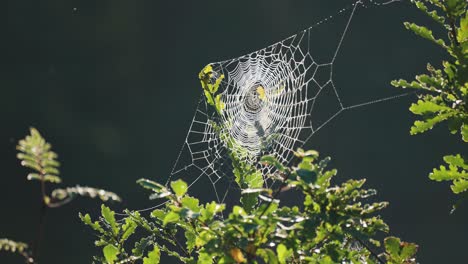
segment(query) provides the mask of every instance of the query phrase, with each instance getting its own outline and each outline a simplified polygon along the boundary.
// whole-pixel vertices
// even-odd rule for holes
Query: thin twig
[[[379,257],[377,253],[372,250],[367,244],[357,237],[351,234],[350,235],[364,247],[368,250],[373,257],[377,259],[378,262],[382,264],[385,264],[385,262]]]
[[[39,252],[40,246],[43,236],[45,224],[46,215],[47,211],[47,207],[46,203],[45,203],[42,198],[41,205],[39,216],[39,220],[38,224],[36,237],[34,242],[33,245],[32,254],[33,258],[37,261],[39,258]]]
[[[266,212],[270,207],[271,205],[276,199],[280,193],[283,188],[286,187],[287,183],[287,179],[288,180],[291,173],[288,172],[282,183],[279,187],[275,192],[272,197],[272,198],[268,203],[267,207],[263,210],[259,217],[261,218]]]
[[[43,169],[41,165],[40,171],[40,175],[41,177],[40,181],[41,193],[41,198],[40,202],[41,204],[40,209],[38,226],[36,238],[33,244],[32,255],[36,262],[39,258],[39,251],[44,231],[46,212],[47,214],[47,207],[46,197],[47,197],[46,193],[45,174],[43,171]],[[38,164],[41,164],[39,160],[38,159]]]
[[[271,201],[270,200],[267,206],[260,215],[260,219],[263,216],[270,207],[271,205],[276,199],[279,194],[287,185],[287,181],[288,181],[291,174],[289,170],[284,178],[282,183],[273,195]],[[295,156],[292,162],[293,163],[296,161],[294,160],[298,158],[296,157]]]

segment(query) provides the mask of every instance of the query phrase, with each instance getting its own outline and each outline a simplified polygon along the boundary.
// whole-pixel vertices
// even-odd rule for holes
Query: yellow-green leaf
[[[143,264],[159,264],[160,262],[160,255],[161,255],[159,247],[156,245],[155,245],[153,250],[148,253],[148,257],[145,257],[143,260]]]
[[[103,253],[106,260],[109,264],[114,264],[117,259],[118,259],[118,255],[119,253],[118,248],[113,245],[108,245],[103,248]]]

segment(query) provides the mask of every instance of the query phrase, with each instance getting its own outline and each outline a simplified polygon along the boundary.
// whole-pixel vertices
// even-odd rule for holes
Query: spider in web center
[[[265,104],[266,98],[265,89],[262,84],[257,84],[253,86],[252,86],[247,92],[244,99],[244,109],[248,112],[252,114],[256,114],[260,112],[263,108]]]

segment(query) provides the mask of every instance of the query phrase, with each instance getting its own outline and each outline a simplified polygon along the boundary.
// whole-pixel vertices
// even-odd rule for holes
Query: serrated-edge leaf
[[[460,130],[461,136],[462,134],[462,139],[464,142],[468,142],[468,124],[465,124],[465,123],[461,126]]]
[[[151,245],[152,237],[145,237],[136,242],[134,248],[133,247],[132,252],[135,256],[139,257],[142,257],[144,253],[144,252],[149,245]]]
[[[393,237],[388,237],[384,239],[384,245],[386,252],[388,252],[391,256],[395,257],[399,257],[400,251],[400,244],[401,242],[399,238]]]
[[[456,179],[458,180],[454,180],[452,185],[451,186],[452,191],[456,194],[458,194],[464,192],[468,190],[468,181],[464,179]],[[468,177],[468,174],[467,175]]]
[[[0,251],[8,251],[12,253],[16,253],[16,252],[20,253],[24,252],[28,249],[28,245],[26,243],[22,242],[15,241],[8,239],[4,238],[0,238]]]
[[[109,244],[103,248],[103,254],[106,260],[109,264],[114,264],[114,263],[118,258],[119,251],[117,247],[113,245]]]
[[[143,264],[159,264],[160,262],[160,257],[161,255],[160,248],[156,245],[155,244],[153,250],[148,253],[148,256],[143,259]]]
[[[132,234],[134,234],[136,229],[138,225],[132,219],[128,218],[125,219],[125,224],[122,225],[123,234],[122,234],[121,238],[121,242],[123,242],[127,240]]]
[[[111,226],[112,231],[116,236],[119,232],[119,228],[116,221],[115,216],[115,212],[110,209],[110,208],[104,205],[102,205],[101,208],[101,214],[105,221]]]
[[[432,118],[427,118],[429,119],[415,121],[413,125],[410,130],[410,134],[413,135],[425,132],[431,129],[437,124],[444,121],[453,116],[457,113],[455,112],[449,112],[447,113],[439,114]]]
[[[91,219],[91,218],[89,214],[82,215],[84,214],[79,213],[79,217],[83,223],[89,226],[94,230],[99,232],[100,233],[105,233],[104,229],[101,227],[98,221],[93,222]]]
[[[448,155],[443,158],[446,163],[450,165],[459,167],[463,169],[468,170],[468,165],[464,159],[460,154],[456,154],[458,155]]]
[[[449,166],[447,167],[443,165],[441,165],[438,169],[434,168],[433,171],[429,174],[429,178],[436,181],[440,181],[455,180],[459,179],[468,178],[468,172],[467,172],[463,170],[459,171],[457,167],[453,166]]]
[[[76,185],[78,186],[63,188],[59,188],[52,191],[51,195],[54,199],[63,200],[68,198],[72,198],[76,196],[88,197],[93,199],[98,198],[104,202],[110,201],[119,202],[121,201],[121,198],[116,194],[112,192],[92,187],[82,186]]]
[[[405,260],[407,260],[414,257],[416,254],[418,250],[418,246],[417,245],[413,243],[409,243],[403,242],[403,248],[401,249],[400,256]]]
[[[430,30],[426,27],[417,25],[414,23],[405,22],[404,24],[406,28],[410,30],[419,36],[429,40],[438,45],[444,48],[446,48],[447,47],[444,40],[440,39],[436,39],[433,35],[432,31]]]
[[[412,104],[410,108],[411,112],[417,115],[421,115],[429,113],[435,113],[443,111],[452,111],[452,108],[438,104],[433,102],[421,100],[418,100],[417,103]]]

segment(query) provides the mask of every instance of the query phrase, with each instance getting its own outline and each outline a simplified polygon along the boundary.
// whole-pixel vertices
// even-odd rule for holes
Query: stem
[[[288,181],[291,174],[289,171],[288,171],[282,183],[273,195],[273,196],[270,202],[269,202],[267,206],[260,215],[260,219],[263,216],[270,207],[271,205],[277,197],[287,185],[287,181]],[[295,159],[297,159],[297,157],[293,157],[295,158],[292,161],[292,163],[295,163]]]
[[[292,173],[288,173],[280,186],[273,195],[271,200],[262,212],[259,217],[261,220],[261,218],[266,212],[270,207],[272,203],[276,200],[277,197],[280,193],[283,188],[286,187],[287,183],[287,181],[289,178],[291,174]]]
[[[171,234],[172,240],[173,238],[176,243],[178,248],[184,253],[186,257],[191,257],[191,256],[185,248],[177,239],[174,235]]]
[[[71,202],[75,197],[70,195],[66,198],[66,199],[53,202],[52,201],[47,204],[47,207],[52,208],[58,208],[67,204]]]
[[[40,204],[41,202],[38,225],[36,237],[34,243],[33,242],[32,256],[35,261],[39,261],[39,252],[40,246],[43,236],[45,224],[45,222],[47,210],[48,205],[46,201],[47,196],[46,194],[45,173],[43,169],[41,165],[40,171],[41,179],[40,183],[41,189],[41,199]],[[38,160],[38,164],[41,164],[40,160]]]
[[[37,230],[35,241],[34,240],[32,254],[33,258],[37,261],[39,258],[39,252],[40,246],[43,236],[45,224],[45,220],[47,211],[47,206],[45,202],[43,197],[41,197],[41,204],[39,216],[39,220]]]
[[[456,29],[455,22],[452,16],[449,13],[448,19],[449,17],[450,25],[451,29],[450,30],[452,37],[453,42],[458,48],[460,45],[460,43],[458,42]]]

